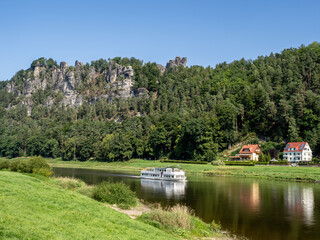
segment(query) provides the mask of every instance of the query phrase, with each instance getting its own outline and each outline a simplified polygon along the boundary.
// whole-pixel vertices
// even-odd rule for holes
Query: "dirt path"
[[[132,218],[134,219],[141,215],[142,215],[142,213],[150,212],[152,209],[145,205],[139,204],[139,205],[128,210],[121,209],[115,205],[106,205],[108,206],[119,212],[125,213],[126,214]]]

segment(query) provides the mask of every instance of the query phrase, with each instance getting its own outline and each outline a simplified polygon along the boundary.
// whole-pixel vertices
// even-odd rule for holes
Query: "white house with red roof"
[[[259,160],[259,156],[262,152],[259,145],[257,144],[246,144],[248,145],[244,145],[236,156],[230,156],[229,159],[235,161],[241,161],[245,160],[250,161],[250,160],[254,161],[258,161]]]
[[[283,159],[288,161],[289,162],[312,161],[312,151],[308,143],[306,142],[288,142],[283,152]]]

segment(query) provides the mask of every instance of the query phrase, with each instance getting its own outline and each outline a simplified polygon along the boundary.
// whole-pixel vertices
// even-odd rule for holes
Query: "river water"
[[[136,173],[114,171],[67,168],[54,168],[54,176],[65,176],[79,178],[90,184],[96,184],[102,181],[121,181],[129,185],[131,189],[137,193],[138,198],[151,203],[158,203],[164,206],[171,206],[178,203],[186,205],[193,209],[196,215],[206,222],[214,221],[220,223],[223,229],[240,236],[255,240],[320,240],[320,185],[313,183],[285,182],[242,178],[203,176],[201,175],[188,175],[188,183],[140,179]]]

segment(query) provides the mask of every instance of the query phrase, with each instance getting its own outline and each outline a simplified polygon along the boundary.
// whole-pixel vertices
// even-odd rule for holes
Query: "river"
[[[158,203],[164,206],[171,206],[178,203],[186,205],[193,209],[196,215],[206,222],[214,221],[221,224],[222,228],[234,234],[254,240],[320,240],[320,185],[313,183],[285,182],[255,179],[224,177],[217,177],[198,175],[188,175],[188,182],[173,182],[141,179],[134,173],[129,172],[68,168],[54,168],[54,176],[65,176],[77,178],[84,180],[87,184],[96,184],[102,181],[121,181],[129,185],[132,190],[136,192],[137,196],[147,202],[154,203]]]

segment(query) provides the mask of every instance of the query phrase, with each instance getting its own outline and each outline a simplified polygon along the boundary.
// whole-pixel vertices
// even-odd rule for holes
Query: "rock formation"
[[[162,75],[164,73],[166,69],[163,65],[159,64],[157,64],[157,66],[159,69]]]
[[[48,65],[38,62],[31,68],[7,83],[6,88],[8,93],[13,93],[15,97],[21,97],[19,104],[26,105],[30,115],[35,99],[37,104],[41,104],[44,106],[50,107],[55,104],[73,107],[78,107],[85,102],[91,104],[105,98],[109,102],[118,98],[141,97],[149,97],[149,91],[145,88],[133,89],[133,81],[134,71],[131,66],[123,66],[111,60],[111,61],[98,70],[93,66],[90,67],[76,60],[74,67],[69,67],[66,62],[61,62],[59,66],[55,64]],[[166,70],[180,66],[186,66],[187,58],[176,57],[175,60],[170,60],[165,67],[159,64],[157,66],[160,70],[162,75]],[[45,98],[40,100],[36,100],[33,95],[38,93]],[[93,86],[93,88],[88,89],[88,86]],[[10,108],[15,106],[8,106]]]
[[[166,70],[170,69],[171,68],[176,68],[174,67],[181,66],[186,67],[187,59],[188,58],[184,57],[182,59],[178,56],[174,59],[176,60],[170,60],[166,65]]]
[[[85,100],[83,95],[85,91],[83,88],[81,93],[78,89],[84,81],[94,82],[96,78],[101,77],[108,83],[107,89],[102,89],[102,94],[99,95],[86,100],[90,103],[93,103],[102,98],[107,98],[110,102],[114,98],[127,98],[135,95],[132,89],[133,83],[132,78],[134,73],[131,66],[125,67],[111,61],[109,64],[108,69],[102,72],[96,71],[93,67],[87,68],[80,62],[76,60],[74,68],[70,68],[66,62],[61,62],[59,67],[53,66],[50,68],[36,65],[33,70],[28,71],[27,77],[22,80],[23,84],[23,87],[17,87],[15,81],[11,81],[7,84],[6,88],[9,93],[13,93],[17,96],[23,95],[23,100],[20,104],[26,105],[29,110],[33,105],[32,95],[39,91],[48,89],[52,92],[57,94],[62,93],[62,99],[60,104],[67,106],[76,107],[82,105]],[[45,106],[49,107],[53,105],[55,100],[51,93],[42,104]]]

